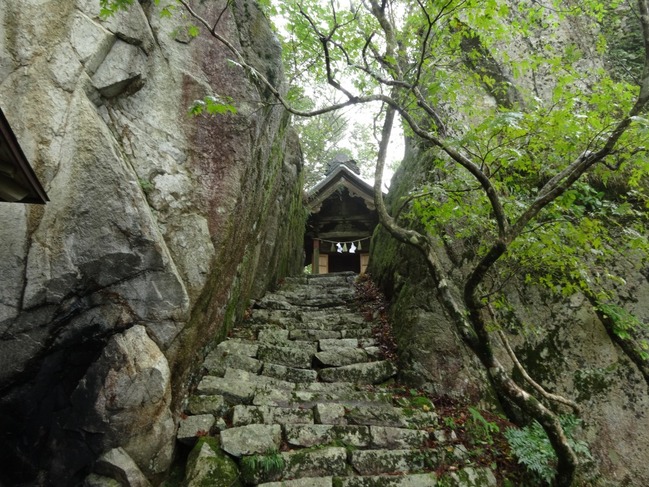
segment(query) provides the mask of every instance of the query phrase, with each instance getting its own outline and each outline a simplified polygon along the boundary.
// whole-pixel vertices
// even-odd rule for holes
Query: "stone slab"
[[[270,424],[313,424],[314,420],[313,412],[311,409],[291,408],[282,408],[266,406],[256,406],[236,405],[233,410],[232,422],[234,426],[239,426],[257,423]]]
[[[438,453],[434,450],[410,449],[403,449],[401,450],[359,450],[351,452],[350,458],[350,462],[353,468],[361,475],[367,475],[409,473],[417,473],[426,468],[433,468],[437,466]]]
[[[309,477],[299,479],[282,481],[278,482],[271,482],[267,483],[259,484],[259,487],[332,487],[332,483],[333,479],[332,477]]]
[[[323,339],[319,340],[319,350],[324,351],[333,349],[346,348],[356,348],[360,345],[358,339],[354,338],[342,338],[340,339]]]
[[[314,406],[314,418],[317,423],[325,425],[342,425],[347,424],[347,420],[345,418],[345,406],[336,403],[332,404],[323,404],[321,403]]]
[[[185,444],[193,445],[197,439],[202,436],[207,436],[215,423],[215,417],[210,414],[203,414],[184,417],[180,419],[177,434],[178,441]]]
[[[316,341],[324,339],[341,339],[341,331],[324,330],[310,329],[292,329],[289,334],[290,339],[301,340],[314,340]]]
[[[292,479],[300,477],[316,477],[344,475],[347,468],[347,452],[345,448],[337,447],[324,448],[307,452],[302,452],[298,451],[285,453],[281,454],[285,460],[284,478],[288,479]]]
[[[247,355],[227,352],[221,349],[217,349],[210,353],[205,359],[202,366],[207,370],[210,375],[223,376],[227,368],[239,369],[256,374],[262,369],[263,362]]]
[[[271,377],[261,376],[238,369],[227,369],[224,376],[224,379],[234,382],[240,382],[250,384],[255,390],[262,389],[278,389],[288,391],[295,389],[295,384],[290,382],[277,379]]]
[[[260,345],[258,352],[258,358],[266,362],[290,367],[307,369],[311,368],[313,353],[312,351],[293,347],[266,345]]]
[[[372,440],[372,445],[374,448],[391,449],[397,449],[417,447],[424,445],[429,438],[429,433],[425,431],[391,427],[379,426],[371,426],[370,429]]]
[[[309,447],[326,444],[335,443],[361,448],[369,446],[371,442],[369,428],[362,426],[326,425],[321,424],[315,425],[285,425],[283,429],[286,441],[292,446]]]
[[[229,406],[226,403],[222,395],[194,395],[189,398],[187,406],[187,410],[191,415],[210,414],[217,416],[222,416],[227,410]]]
[[[252,358],[256,357],[258,348],[258,344],[252,341],[239,339],[228,339],[218,344],[217,349],[224,352],[241,355],[245,355]]]
[[[341,477],[335,479],[335,485],[342,487],[434,487],[438,485],[435,473],[424,473],[422,474],[404,475],[396,476],[392,475],[386,476],[365,476]]]
[[[408,426],[407,415],[399,408],[378,408],[365,405],[352,407],[347,409],[345,417],[348,423],[352,424],[378,426],[385,426],[407,428]]]
[[[318,362],[324,366],[334,367],[338,367],[361,363],[367,362],[368,356],[364,350],[360,348],[334,348],[319,352],[315,354],[315,357]]]
[[[361,384],[380,384],[396,374],[397,370],[393,363],[389,361],[380,361],[378,362],[371,362],[324,369],[319,372],[320,379],[326,382],[346,381]]]
[[[220,432],[221,444],[222,449],[228,453],[236,457],[240,457],[244,455],[261,454],[271,450],[278,450],[281,442],[281,427],[277,425],[250,424],[245,426],[230,428]]]
[[[221,395],[228,404],[250,404],[253,398],[256,388],[254,384],[247,382],[233,381],[222,377],[210,376],[204,376],[199,383],[197,389],[197,393],[205,395]]]
[[[266,363],[262,369],[261,374],[270,377],[294,383],[306,383],[318,380],[317,379],[317,373],[315,370],[307,369],[300,369],[274,364]]]

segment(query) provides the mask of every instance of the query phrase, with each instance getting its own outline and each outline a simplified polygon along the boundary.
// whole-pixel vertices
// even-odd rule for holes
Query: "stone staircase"
[[[358,310],[353,283],[356,277],[352,272],[287,279],[281,290],[267,295],[256,303],[249,319],[235,328],[232,337],[219,344],[205,359],[203,376],[194,394],[189,399],[177,433],[179,441],[194,446],[186,466],[185,485],[290,487],[479,486],[496,486],[491,470],[470,467],[451,469],[445,473],[442,484],[435,472],[441,465],[466,456],[468,451],[461,445],[448,442],[432,407],[411,404],[402,396],[395,398],[393,389],[381,385],[396,375],[397,370],[392,362],[382,359],[380,349],[372,334],[372,322],[366,320]]]

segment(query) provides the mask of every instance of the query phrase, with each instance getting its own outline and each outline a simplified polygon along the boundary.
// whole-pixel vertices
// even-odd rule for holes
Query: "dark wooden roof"
[[[351,161],[334,160],[330,166],[330,170],[326,177],[307,193],[307,206],[310,214],[307,220],[306,233],[306,245],[309,249],[310,239],[316,239],[339,242],[363,240],[370,236],[378,223],[378,217],[375,207],[373,193],[373,187],[362,179],[355,171],[356,165]]]
[[[307,197],[307,203],[308,207],[311,212],[317,212],[321,204],[325,200],[340,188],[345,186],[351,195],[360,197],[365,201],[368,208],[374,209],[373,187],[362,179],[344,164],[339,164],[321,181],[308,192]]]
[[[0,108],[0,202],[11,202],[43,204],[49,200],[46,193],[26,158],[4,114]]]

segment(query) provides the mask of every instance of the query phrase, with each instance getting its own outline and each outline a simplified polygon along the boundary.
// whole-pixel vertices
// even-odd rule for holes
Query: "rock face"
[[[514,307],[510,322],[534,325],[539,334],[526,333],[528,340],[524,343],[520,336],[509,336],[519,358],[534,379],[550,390],[574,399],[582,405],[585,428],[581,437],[587,441],[599,467],[594,485],[649,485],[649,467],[644,453],[649,446],[649,417],[647,410],[649,399],[646,376],[611,338],[589,302],[580,293],[562,300],[522,282],[513,282],[506,295]],[[423,258],[414,250],[398,243],[380,229],[374,237],[369,271],[392,301],[391,312],[400,351],[400,379],[438,394],[466,397],[470,401],[493,400],[493,392],[489,387],[480,364],[465,346],[437,298],[436,288],[427,271]],[[493,55],[524,59],[541,38],[550,39],[559,46],[575,43],[583,54],[582,66],[603,67],[605,63],[594,50],[593,33],[578,19],[571,24],[559,23],[549,36],[547,31],[534,33]],[[406,149],[406,159],[392,181],[389,200],[396,208],[409,192],[437,183],[431,169],[431,151],[411,144]],[[647,269],[640,272],[631,265],[618,262],[618,275],[624,276],[626,283],[614,291],[626,309],[646,324],[649,319],[648,294],[649,284]],[[455,243],[445,242],[439,246],[437,255],[451,277],[450,284],[463,282],[469,257]],[[548,99],[554,82],[549,72],[535,79],[532,70],[511,81],[528,90],[534,89],[539,97]],[[507,105],[485,92],[484,101],[486,106]],[[502,363],[511,364],[505,352],[498,350]],[[455,295],[461,295],[461,289],[454,289]],[[629,269],[620,269],[620,265],[628,265]]]
[[[237,66],[228,63],[228,50],[206,36],[191,40],[182,35],[185,20],[162,17],[153,2],[135,2],[131,9],[106,20],[99,19],[99,1],[7,0],[0,11],[0,104],[52,201],[46,206],[0,205],[0,409],[1,482],[74,483],[86,476],[97,456],[120,446],[149,478],[169,467],[176,425],[174,416],[197,361],[243,312],[250,296],[259,296],[280,277],[299,268],[302,250],[301,157],[297,140],[288,127],[289,119],[284,110],[264,104],[269,94],[259,91]],[[256,3],[244,0],[232,3],[221,18],[218,30],[280,89],[284,90],[279,47]],[[192,101],[210,95],[233,100],[237,114],[191,119],[186,112]],[[224,6],[215,1],[200,11],[207,18],[217,18]]]
[[[611,339],[589,302],[580,293],[562,300],[522,282],[515,282],[508,291],[508,298],[515,308],[512,322],[538,324],[538,334],[523,342],[520,337],[509,336],[517,355],[532,377],[549,390],[577,400],[582,406],[585,427],[581,437],[587,441],[598,466],[596,485],[608,486],[623,485],[641,486],[649,483],[649,470],[644,453],[649,446],[649,395],[645,378],[639,369]],[[463,343],[437,298],[436,287],[427,273],[425,262],[417,251],[397,242],[382,229],[374,235],[369,272],[391,300],[391,316],[399,349],[399,379],[435,394],[447,394],[474,402],[495,399],[481,365]],[[619,271],[627,283],[616,290],[627,310],[646,323],[649,319],[647,295],[649,288],[646,270],[639,272],[630,268]],[[412,188],[421,187],[422,181],[417,178],[428,173],[429,162],[416,147],[408,146],[406,158],[391,183],[390,201],[397,201]],[[465,261],[461,251],[451,245],[438,248],[438,256],[449,272],[453,282],[462,282]],[[502,363],[511,364],[503,349],[497,351]]]

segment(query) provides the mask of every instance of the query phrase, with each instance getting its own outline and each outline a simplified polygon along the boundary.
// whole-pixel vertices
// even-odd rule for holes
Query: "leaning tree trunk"
[[[394,238],[418,249],[424,256],[434,283],[436,284],[440,301],[458,329],[464,341],[479,359],[487,371],[492,384],[498,395],[517,405],[523,412],[541,424],[558,458],[557,473],[554,483],[557,487],[569,487],[573,485],[578,464],[578,460],[570,445],[557,416],[534,396],[526,391],[513,380],[495,356],[483,313],[483,307],[477,295],[477,290],[488,269],[503,255],[508,246],[503,242],[498,242],[478,264],[465,283],[464,289],[463,302],[458,302],[451,292],[448,283],[448,277],[438,259],[433,242],[428,237],[413,230],[403,228],[388,214],[382,194],[382,174],[395,111],[392,107],[388,107],[385,118],[376,166],[374,190],[375,203],[380,222]]]

